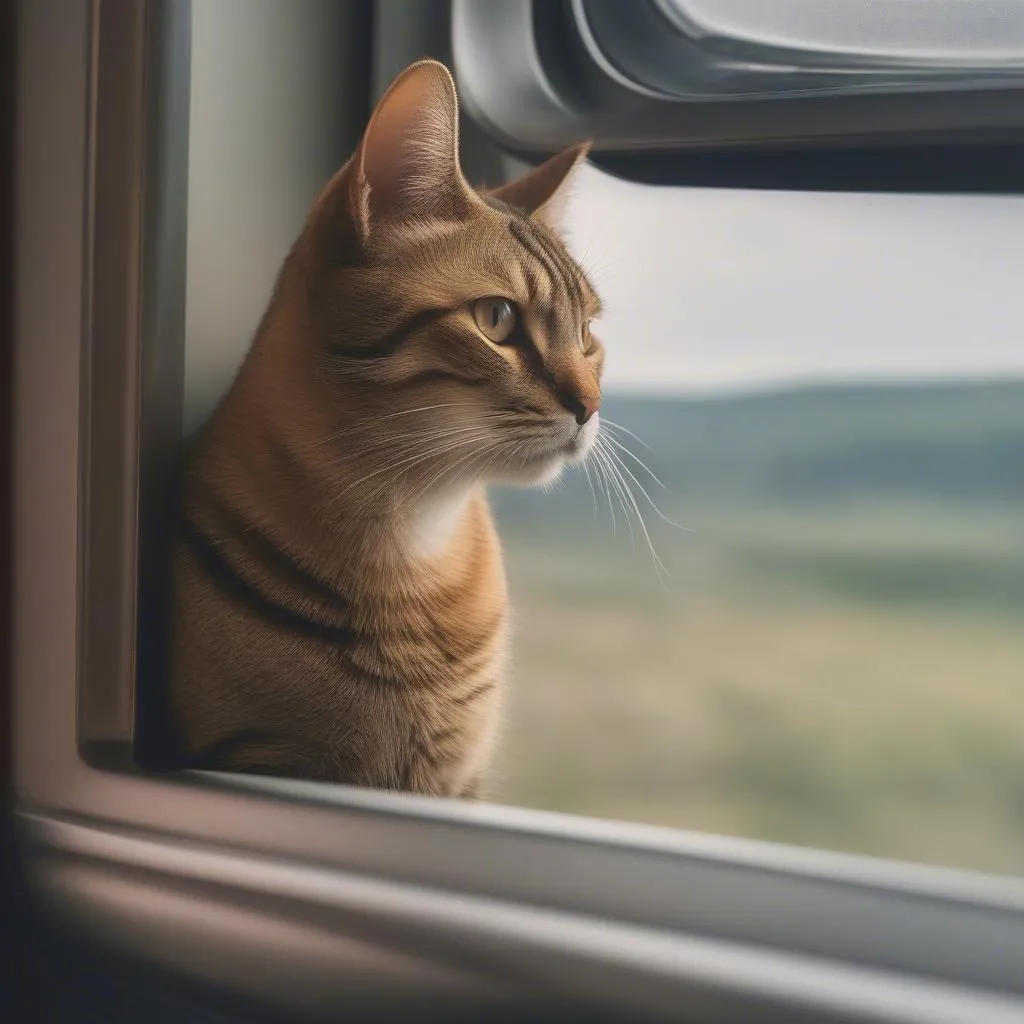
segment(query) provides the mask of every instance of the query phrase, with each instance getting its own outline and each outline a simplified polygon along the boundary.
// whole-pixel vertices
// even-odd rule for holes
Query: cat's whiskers
[[[330,444],[338,442],[354,435],[359,436],[359,428],[396,416],[425,411],[434,408],[445,408],[453,403],[445,405],[403,411],[385,416],[360,420],[355,425],[349,424],[306,445],[300,450],[307,451],[315,450]],[[436,430],[459,429],[470,424],[451,424],[443,427],[431,428],[425,431],[413,431],[396,435],[375,435],[359,449],[346,448],[346,454],[355,454],[359,451],[370,451],[407,439],[421,439]],[[475,413],[474,419],[478,421],[498,422],[507,414],[499,412],[485,413]],[[464,404],[464,408],[472,407]]]
[[[581,468],[584,474],[592,500],[592,508],[595,522],[598,514],[598,507],[597,496],[594,485],[589,465],[589,455],[581,462]]]
[[[638,503],[627,481],[623,476],[619,466],[625,467],[623,462],[615,456],[615,452],[604,443],[605,439],[599,437],[598,443],[603,453],[608,460],[607,465],[614,478],[618,481],[620,497],[625,496],[636,516],[659,574],[668,575],[668,571],[657,552]],[[624,503],[623,508],[625,514],[626,508]]]
[[[450,540],[464,511],[473,487],[484,475],[503,445],[500,441],[486,449],[472,450],[438,471],[409,498],[407,505],[413,518],[408,530],[415,551],[428,556],[438,554]],[[459,486],[459,478],[468,476],[476,459],[488,453],[487,460],[463,487]],[[456,478],[443,488],[439,487],[443,478],[453,473]],[[470,464],[462,473],[458,472],[466,463]]]
[[[432,478],[428,478],[411,497],[404,498],[405,504],[413,504],[430,491],[445,474],[453,472],[482,451],[501,443],[501,439],[488,430],[480,430],[466,437],[458,437],[443,444],[436,444],[425,451],[420,451],[403,459],[399,459],[382,468],[382,472],[393,472],[393,476],[379,481],[356,510],[371,504],[389,488],[394,489],[407,476],[420,465],[432,460],[444,462]],[[446,455],[467,445],[477,446],[452,462],[445,459]]]
[[[611,442],[617,450],[628,456],[661,488],[668,494],[672,493],[671,491],[655,472],[629,447],[613,434],[609,432],[605,435],[605,439]]]
[[[608,448],[607,452],[612,459],[637,487],[650,505],[655,514],[667,524],[681,530],[688,530],[664,514],[647,491],[620,456],[614,449]],[[622,449],[628,454],[632,454],[627,449]],[[656,477],[653,478],[660,484]]]
[[[479,432],[468,437],[459,437],[444,444],[436,444],[424,451],[419,449],[413,454],[393,461],[379,468],[351,483],[336,496],[331,504],[336,504],[346,494],[370,479],[398,471],[399,476],[406,473],[417,465],[438,457],[456,447],[476,443],[489,437],[489,432]],[[367,500],[371,500],[381,488],[377,487],[367,496]],[[394,480],[386,480],[381,483],[385,487]]]
[[[371,423],[413,414],[447,408],[476,408],[475,403],[469,402],[447,402],[413,408],[400,410],[375,417],[367,418],[364,422]]]
[[[444,460],[444,456],[456,449],[486,441],[501,445],[503,439],[495,435],[502,425],[515,425],[519,421],[505,411],[478,416],[478,422],[433,428],[425,431],[403,433],[389,439],[390,460],[348,483],[330,500],[329,507],[334,507],[351,492],[375,478],[380,479],[351,511],[352,518],[358,519],[369,506],[417,467],[432,460]],[[465,464],[474,453],[470,452],[440,468],[439,475],[454,471]],[[364,454],[372,454],[380,445],[380,441],[347,454],[356,460]],[[531,436],[524,438],[517,451],[539,439],[537,434],[531,432]],[[540,436],[547,438],[544,431]]]
[[[475,439],[476,435],[487,436],[488,431],[482,431],[480,424],[452,429],[427,438],[430,446],[424,451],[419,445],[424,441],[422,436],[411,439],[409,445],[403,448],[403,453],[413,449],[411,453],[393,460],[348,484],[340,494],[344,494],[370,479],[395,470],[409,463],[415,463],[443,453],[450,445],[437,443],[454,439],[452,445]],[[465,434],[470,434],[474,436],[466,439]]]
[[[480,451],[472,450],[453,462],[443,466],[414,493],[409,501],[409,505],[414,505],[432,490],[444,476],[453,471],[470,459],[480,454]],[[493,444],[490,449],[493,450]]]
[[[615,472],[614,468],[600,439],[595,447],[599,458],[604,466],[609,486],[619,504],[630,535],[631,546],[635,549],[635,536],[631,517],[629,516],[621,481]]]
[[[629,457],[636,465],[650,476],[653,481],[667,493],[671,494],[670,490],[644,461],[612,434],[607,434],[606,438],[619,452]]]
[[[607,428],[608,432],[614,434],[623,434],[635,440],[653,454],[653,449],[644,439],[634,432],[615,422],[608,419],[602,415],[601,423],[603,427]]]
[[[599,445],[595,445],[590,453],[595,461],[595,470],[598,476],[598,481],[607,501],[611,520],[612,534],[616,536],[617,524],[605,462]]]

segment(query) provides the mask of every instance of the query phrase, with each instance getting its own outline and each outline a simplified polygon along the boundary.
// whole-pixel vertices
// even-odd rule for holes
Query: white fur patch
[[[413,552],[421,557],[435,557],[443,553],[452,539],[466,511],[472,488],[465,487],[434,495],[424,499],[412,515],[410,542]]]

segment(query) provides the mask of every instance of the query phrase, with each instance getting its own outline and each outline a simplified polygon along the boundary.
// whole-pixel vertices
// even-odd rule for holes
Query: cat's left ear
[[[458,106],[454,82],[447,68],[435,61],[423,60],[409,67],[393,82],[375,109],[355,157],[356,219],[365,238],[379,222],[437,218],[454,219],[468,217],[481,202],[462,176],[458,154]]]
[[[489,193],[504,203],[522,210],[556,230],[560,228],[574,177],[590,150],[590,143],[586,142],[568,148],[555,155],[520,178]]]
[[[321,192],[310,215],[310,224],[323,254],[364,246],[379,227],[411,221],[460,219],[487,208],[463,177],[458,158],[458,106],[454,83],[448,69],[434,60],[424,60],[410,66],[396,78],[376,106],[356,152]]]

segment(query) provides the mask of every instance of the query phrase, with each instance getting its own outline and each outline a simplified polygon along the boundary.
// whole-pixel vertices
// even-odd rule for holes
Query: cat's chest
[[[491,677],[502,670],[507,639],[508,611],[504,593],[481,588],[481,592],[455,600],[447,598],[418,602],[391,615],[370,640],[374,660],[386,666],[388,675],[419,692],[437,695],[442,702],[454,701],[456,705],[474,688],[474,680],[481,676]]]
[[[413,789],[448,796],[467,795],[487,772],[499,730],[504,691],[503,682],[503,666],[499,655],[465,678],[452,679],[448,687],[439,691],[411,691],[405,695],[405,711],[402,717],[405,724],[407,769]]]
[[[406,682],[397,695],[401,708],[397,716],[406,737],[405,749],[412,788],[444,795],[460,795],[486,772],[499,724],[503,696],[507,642],[507,609],[503,591],[481,590],[449,605],[421,608],[407,625],[393,668]]]
[[[409,675],[432,688],[455,689],[479,672],[492,671],[503,652],[508,610],[507,585],[499,541],[485,504],[478,497],[460,512],[444,506],[433,510],[438,518],[420,526],[436,533],[431,539],[443,545],[441,553],[428,557],[410,556],[382,592],[382,603],[377,613],[381,651],[393,665],[406,665]],[[455,537],[446,537],[454,515],[462,517]]]

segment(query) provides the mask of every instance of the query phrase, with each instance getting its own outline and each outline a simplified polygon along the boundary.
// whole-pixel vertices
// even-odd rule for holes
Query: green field
[[[605,499],[596,507],[580,476],[551,493],[501,492],[496,499],[515,605],[512,690],[494,797],[504,802],[1009,873],[1024,870],[1024,384],[966,385],[822,388],[724,399],[611,399],[606,415],[645,438],[653,453],[631,442],[669,487],[658,502],[686,531],[659,524],[651,533],[671,575],[662,584],[639,534],[634,549],[620,513],[614,535]]]

